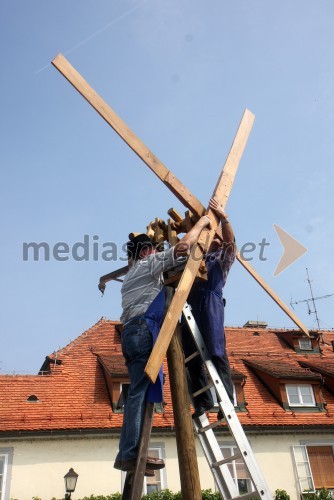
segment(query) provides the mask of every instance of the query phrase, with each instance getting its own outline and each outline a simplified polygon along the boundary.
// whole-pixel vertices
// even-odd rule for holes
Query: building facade
[[[71,466],[79,475],[73,500],[94,494],[105,495],[122,490],[125,474],[113,468],[122,421],[122,414],[128,379],[121,352],[118,322],[102,319],[66,347],[47,357],[37,376],[13,375],[0,375],[0,394],[2,402],[0,410],[0,500],[23,500],[39,497],[43,500],[64,497],[64,476]],[[226,328],[227,341],[235,391],[235,407],[260,467],[273,494],[276,489],[285,489],[293,500],[300,498],[302,491],[323,488],[334,489],[334,332],[312,332],[309,339],[296,330],[275,330],[252,324],[241,328]],[[166,459],[166,468],[156,472],[155,477],[145,479],[144,491],[148,492],[168,488],[175,492],[180,490],[172,408],[167,366],[163,405],[156,405],[149,453]],[[197,452],[202,489],[215,488],[212,476],[198,441]],[[252,490],[252,486],[247,473],[242,464],[232,462],[231,469],[241,494]],[[222,423],[215,432],[225,455],[233,454],[233,440]],[[212,422],[217,419],[216,408],[208,415]]]

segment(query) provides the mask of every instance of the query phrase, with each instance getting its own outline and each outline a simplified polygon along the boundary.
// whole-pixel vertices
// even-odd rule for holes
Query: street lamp
[[[65,499],[68,500],[71,498],[71,493],[75,491],[78,475],[71,467],[67,473],[64,477],[66,494],[65,495]]]

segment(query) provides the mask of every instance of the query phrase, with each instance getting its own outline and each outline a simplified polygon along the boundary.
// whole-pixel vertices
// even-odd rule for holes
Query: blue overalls
[[[188,303],[190,304],[194,318],[220,377],[231,401],[233,402],[233,386],[228,359],[226,353],[226,342],[224,328],[224,300],[222,296],[223,286],[223,274],[219,261],[220,251],[206,255],[206,265],[208,276],[207,281],[199,281],[194,283],[188,298]],[[208,384],[202,360],[199,355],[186,365],[190,379],[191,391],[195,392]],[[183,325],[182,332],[183,347],[185,352],[186,357],[193,353],[196,349],[195,345],[186,325]],[[210,392],[207,391],[194,398],[195,408],[201,407],[206,408],[213,406],[213,400]]]

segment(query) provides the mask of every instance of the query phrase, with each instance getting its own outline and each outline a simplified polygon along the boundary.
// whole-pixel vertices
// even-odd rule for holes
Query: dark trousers
[[[197,356],[186,365],[188,377],[189,392],[192,394],[205,387],[208,383],[204,365],[200,356]],[[222,356],[211,356],[212,361],[224,386],[230,400],[234,405],[233,386],[229,361],[226,353]],[[182,341],[185,357],[187,357],[197,350],[195,343],[190,333],[186,324],[182,324]],[[195,408],[201,407],[206,408],[212,407],[214,403],[210,390],[208,390],[193,398]]]

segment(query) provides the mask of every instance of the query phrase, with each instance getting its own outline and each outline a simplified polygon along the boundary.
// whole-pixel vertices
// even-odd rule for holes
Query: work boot
[[[163,459],[153,457],[149,457],[148,455],[146,462],[146,468],[149,470],[156,470],[161,469],[165,467],[165,463]]]
[[[126,471],[130,471],[134,470],[136,463],[136,458],[132,459],[126,460],[115,460],[114,467],[115,468],[119,470]],[[146,466],[146,470],[156,470],[161,469],[165,467],[165,463],[164,460],[158,458],[152,457],[147,457]]]
[[[195,412],[192,414],[192,418],[194,419],[198,418],[204,414],[206,412],[211,410],[212,409],[212,405],[207,405],[205,406],[199,406],[195,408]]]

